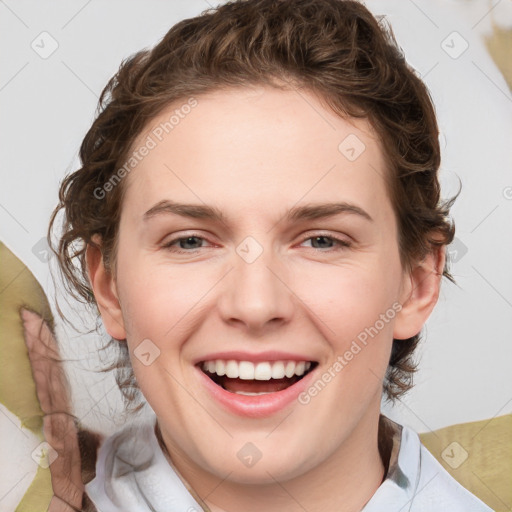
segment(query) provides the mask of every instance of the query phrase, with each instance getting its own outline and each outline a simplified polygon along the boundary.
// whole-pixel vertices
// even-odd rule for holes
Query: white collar
[[[129,426],[105,440],[99,449],[95,478],[85,486],[87,494],[100,512],[199,512],[204,510],[194,498],[193,492],[166,458],[155,433],[155,421]],[[388,471],[385,479],[361,512],[439,512],[443,511],[458,512],[493,512],[489,508],[456,482],[421,444],[418,435],[410,429],[399,425],[385,418],[393,433],[393,443]]]

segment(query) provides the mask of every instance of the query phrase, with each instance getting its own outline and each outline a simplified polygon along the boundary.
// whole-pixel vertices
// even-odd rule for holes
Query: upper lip
[[[194,365],[205,361],[218,360],[228,360],[258,362],[262,362],[266,361],[270,362],[275,361],[309,361],[313,362],[317,361],[309,356],[289,352],[277,351],[267,351],[255,353],[251,353],[242,351],[226,351],[222,352],[217,352],[205,355],[195,360]]]

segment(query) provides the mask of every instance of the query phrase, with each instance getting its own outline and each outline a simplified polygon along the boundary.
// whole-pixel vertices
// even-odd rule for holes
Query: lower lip
[[[230,412],[242,416],[256,418],[266,417],[279,412],[298,399],[298,396],[309,386],[315,372],[315,370],[310,372],[300,380],[294,384],[283,390],[276,392],[253,396],[241,395],[234,393],[228,391],[213,382],[200,368],[196,367],[203,384],[218,403]]]

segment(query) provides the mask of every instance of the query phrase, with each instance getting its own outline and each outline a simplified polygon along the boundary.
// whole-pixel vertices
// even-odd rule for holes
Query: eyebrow
[[[364,210],[356,205],[345,202],[335,202],[333,203],[307,204],[308,205],[294,207],[289,210],[284,217],[287,222],[294,222],[302,220],[311,220],[322,219],[343,214],[352,214],[357,215],[373,223],[372,217]],[[227,223],[227,219],[220,209],[212,206],[196,204],[185,204],[179,203],[169,200],[161,200],[143,214],[143,220],[146,221],[160,214],[173,214],[188,218],[205,219],[222,223]]]

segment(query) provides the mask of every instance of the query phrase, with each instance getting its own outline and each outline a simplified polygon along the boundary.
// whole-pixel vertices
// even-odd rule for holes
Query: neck
[[[281,482],[276,480],[272,483],[263,485],[249,485],[231,481],[227,478],[222,479],[188,462],[173,450],[172,461],[166,450],[163,437],[157,425],[157,436],[167,458],[198,503],[202,504],[204,511],[221,512],[240,510],[247,512],[259,512],[263,509],[269,512],[286,510],[290,512],[330,512],[359,512],[373,495],[385,478],[391,451],[391,428],[383,417],[374,417],[360,423],[331,456],[309,471],[295,478]]]

